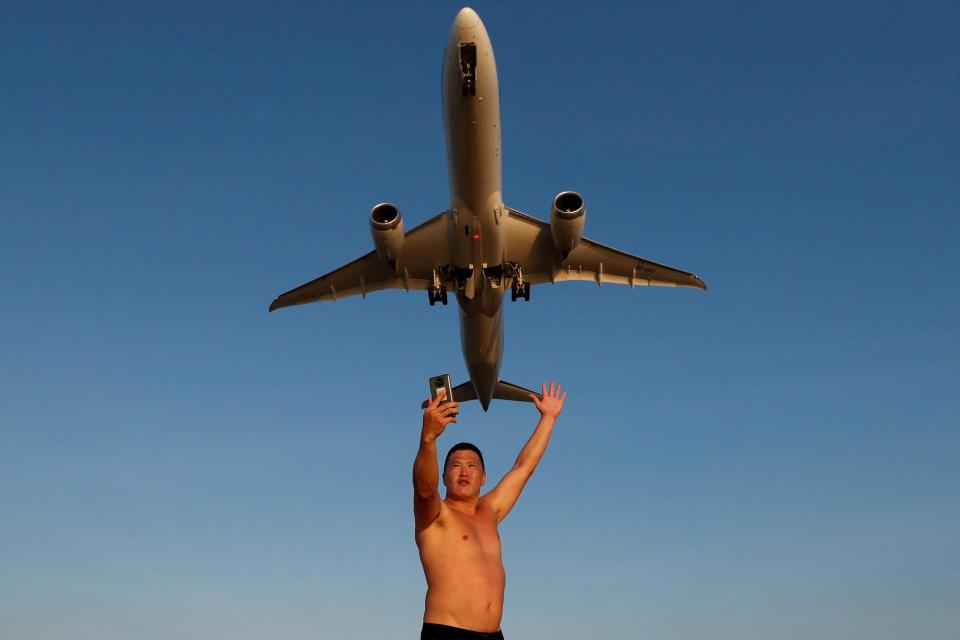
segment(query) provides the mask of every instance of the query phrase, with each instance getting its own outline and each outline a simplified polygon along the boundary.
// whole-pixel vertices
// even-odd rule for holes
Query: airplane
[[[472,8],[463,8],[455,17],[447,39],[442,72],[442,96],[451,202],[446,210],[405,233],[401,211],[392,202],[374,205],[369,216],[374,250],[337,269],[278,296],[268,310],[371,293],[382,289],[426,290],[430,306],[448,303],[448,292],[453,292],[459,307],[461,348],[470,380],[453,388],[453,399],[459,402],[477,399],[486,412],[492,399],[529,401],[532,391],[499,379],[504,344],[503,301],[508,289],[512,300],[530,301],[531,285],[569,281],[586,281],[643,286],[691,287],[706,290],[706,284],[695,275],[608,247],[582,236],[586,214],[584,199],[577,191],[562,191],[553,199],[549,224],[510,207],[502,201],[501,138],[498,77],[492,45],[484,24]]]

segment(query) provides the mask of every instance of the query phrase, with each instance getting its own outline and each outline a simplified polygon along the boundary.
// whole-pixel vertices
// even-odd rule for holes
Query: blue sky
[[[588,237],[701,275],[710,292],[569,284],[534,288],[531,303],[507,304],[503,378],[527,386],[557,378],[571,394],[544,461],[501,532],[508,578],[504,631],[511,638],[955,638],[960,622],[960,469],[960,338],[954,245],[960,240],[960,12],[954,3],[606,3],[477,3],[495,47],[500,80],[506,203],[543,219],[556,192],[574,188],[586,197]],[[455,306],[429,308],[425,295],[393,292],[267,313],[274,296],[371,250],[366,214],[376,202],[396,202],[410,227],[446,208],[448,197],[439,92],[440,55],[458,3],[390,3],[367,10],[351,3],[115,4],[10,2],[0,6],[0,331],[0,627],[3,639],[328,638],[417,637],[425,585],[413,541],[409,478],[428,375],[446,371],[463,381]],[[483,448],[492,479],[506,471],[537,419],[532,406],[495,402],[488,413],[469,405],[445,441],[473,440]]]

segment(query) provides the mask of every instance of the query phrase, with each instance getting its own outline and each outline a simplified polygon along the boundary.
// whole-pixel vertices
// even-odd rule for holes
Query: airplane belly
[[[482,405],[486,407],[492,396],[498,380],[503,350],[503,325],[502,312],[499,307],[491,315],[482,310],[484,296],[480,296],[480,300],[468,301],[460,300],[460,317],[461,343],[464,359],[473,384]]]
[[[501,195],[498,191],[491,194],[477,207],[462,206],[451,210],[448,232],[450,240],[450,252],[454,265],[461,267],[471,266],[480,270],[503,264],[506,253],[506,222],[505,207],[501,201]]]
[[[503,255],[503,235],[496,233],[500,218],[496,213],[503,210],[501,180],[501,144],[498,79],[492,46],[483,24],[472,10],[460,11],[451,29],[444,57],[442,90],[452,217],[451,249],[456,265],[461,267],[471,264],[479,267],[484,262],[499,264]],[[479,243],[481,257],[477,259],[475,243]]]

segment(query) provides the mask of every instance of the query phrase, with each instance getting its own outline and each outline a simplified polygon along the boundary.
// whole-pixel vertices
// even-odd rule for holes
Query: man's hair
[[[471,443],[466,442],[462,442],[452,446],[446,456],[443,467],[444,473],[445,471],[451,454],[459,450],[469,450],[475,452],[480,459],[481,467],[485,472],[485,467],[483,457],[478,447]]]

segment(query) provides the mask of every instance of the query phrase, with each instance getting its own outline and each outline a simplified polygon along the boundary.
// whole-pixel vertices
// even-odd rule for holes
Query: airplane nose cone
[[[475,27],[480,21],[479,15],[471,8],[467,7],[463,7],[458,13],[454,21],[454,26],[459,29],[467,29]]]

